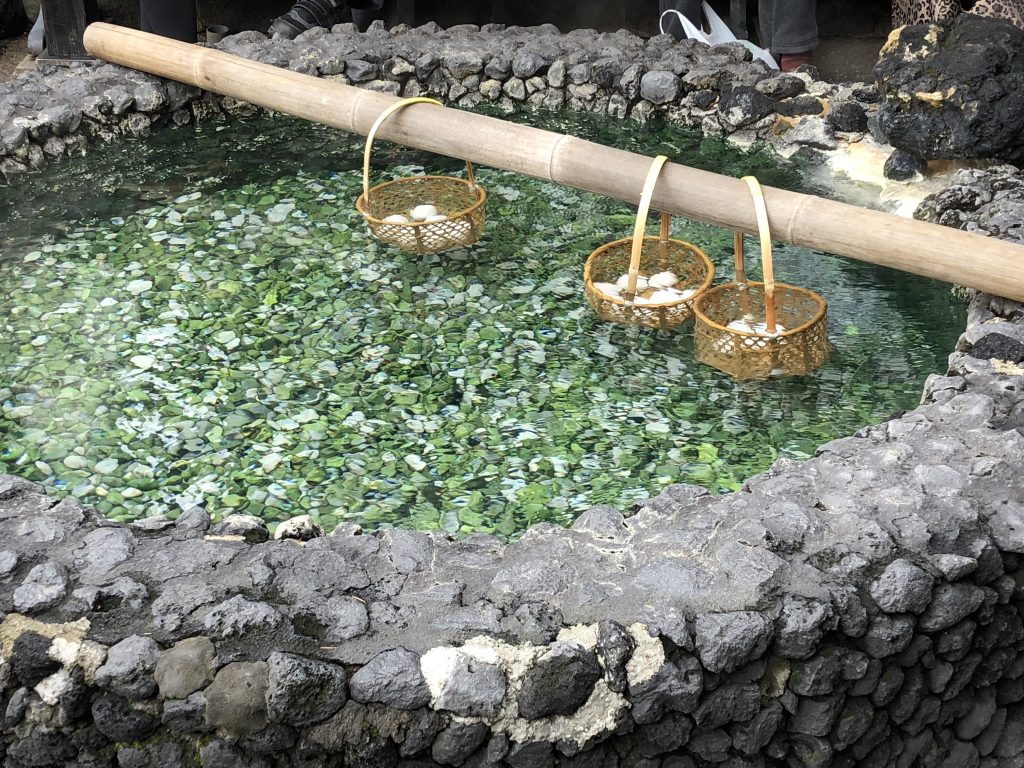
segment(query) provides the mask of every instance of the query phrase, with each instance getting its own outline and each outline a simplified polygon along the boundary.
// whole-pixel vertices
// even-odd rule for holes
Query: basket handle
[[[385,120],[392,114],[403,107],[417,103],[429,103],[444,107],[440,101],[425,97],[411,97],[392,104],[379,115],[368,133],[364,150],[363,167],[363,188],[364,198],[369,204],[369,171],[373,140],[378,130]],[[475,187],[475,176],[472,164],[467,159],[466,163],[467,171],[467,178],[471,186]]]
[[[767,333],[776,333],[776,317],[775,286],[770,228],[762,189],[757,179],[751,175],[741,179],[747,184],[753,200],[759,235],[765,296],[765,322]],[[744,256],[743,232],[736,231],[734,237],[736,268],[736,283],[746,284]]]
[[[653,161],[645,181],[638,209],[636,222],[633,235],[626,293],[626,300],[631,301],[635,296],[647,220],[655,186],[661,170],[664,165],[668,160],[667,156],[659,155]],[[669,215],[663,213],[661,221],[660,246],[663,250],[667,247],[669,224]]]

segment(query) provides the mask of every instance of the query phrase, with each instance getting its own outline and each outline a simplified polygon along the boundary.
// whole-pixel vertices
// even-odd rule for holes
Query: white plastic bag
[[[772,69],[778,70],[779,66],[768,51],[757,46],[748,40],[738,40],[729,27],[718,15],[708,3],[703,2],[703,11],[709,31],[705,32],[690,21],[685,15],[674,9],[667,10],[662,15],[659,22],[661,32],[666,34],[665,23],[665,17],[670,14],[675,14],[685,33],[687,38],[697,40],[711,46],[732,42],[739,42],[750,50],[754,57],[763,61]]]

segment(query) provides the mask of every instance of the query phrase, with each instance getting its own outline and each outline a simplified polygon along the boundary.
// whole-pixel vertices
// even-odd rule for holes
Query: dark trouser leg
[[[195,44],[197,36],[197,23],[195,0],[140,0],[141,29],[144,31]]]
[[[759,0],[759,23],[761,34],[761,45],[776,54],[804,53],[818,46],[818,30],[816,20],[816,0]]]
[[[388,29],[403,23],[412,26],[415,22],[415,0],[379,0],[375,7],[363,10],[353,8],[352,13],[353,21],[361,31],[365,31],[374,20],[383,19]]]
[[[680,12],[696,25],[700,26],[702,22],[702,0],[659,0],[659,13],[663,14],[668,10],[675,10]],[[683,27],[674,13],[664,19],[664,26],[666,33],[673,35],[677,40],[685,38]]]

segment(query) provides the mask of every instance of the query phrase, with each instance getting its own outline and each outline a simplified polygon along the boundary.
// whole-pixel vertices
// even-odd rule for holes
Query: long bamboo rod
[[[763,191],[773,237],[790,243],[962,285],[1024,302],[1024,247],[1002,241],[795,192],[766,187]],[[637,204],[651,158],[580,139],[450,108],[414,104],[383,126],[379,135],[397,143],[574,187]],[[85,48],[94,56],[282,112],[365,135],[379,114],[395,101],[395,97],[293,72],[221,52],[118,26],[94,22],[85,32]],[[758,224],[743,181],[677,164],[665,165],[653,199],[655,209],[754,234]]]

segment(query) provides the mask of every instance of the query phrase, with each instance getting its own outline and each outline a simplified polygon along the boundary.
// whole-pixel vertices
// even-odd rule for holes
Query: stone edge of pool
[[[929,379],[920,409],[826,445],[808,462],[780,462],[733,494],[716,498],[696,486],[671,486],[628,519],[609,507],[592,508],[569,529],[538,525],[512,545],[484,535],[463,540],[399,530],[365,533],[344,526],[329,536],[268,540],[261,526],[213,525],[202,510],[124,527],[16,477],[0,478],[0,751],[6,766],[222,766],[319,765],[628,766],[687,768],[731,761],[730,765],[1019,765],[1024,749],[1024,568],[1024,367],[987,357],[987,352],[1014,355],[1024,338],[1024,306],[977,295],[947,374]],[[478,49],[501,30],[460,28],[441,39],[406,33],[431,51],[373,61],[389,38],[377,31],[361,37],[344,27],[287,44],[249,33],[225,41],[226,50],[407,95],[425,86],[460,104],[486,101],[500,82],[498,100],[600,111],[643,118],[656,110],[715,135],[765,108],[757,93],[778,103],[844,88],[870,98],[870,87],[802,82],[802,94],[767,96],[765,73],[734,49],[712,52],[629,36],[576,33],[562,37],[546,26],[505,36],[523,46]],[[220,113],[244,114],[249,106],[105,65],[32,75],[0,88],[0,171],[9,177],[84,145]],[[1024,182],[1009,169],[963,172],[921,212],[941,222],[1011,238],[1024,210]],[[650,66],[616,77],[614,47],[631,56],[639,46],[651,54]],[[565,39],[578,55],[559,69],[542,42]],[[775,142],[779,111],[740,127]],[[816,117],[801,131],[836,133],[828,118]]]

